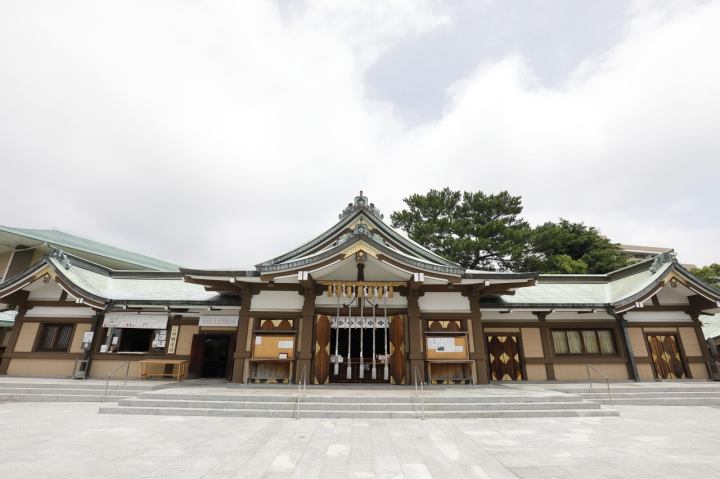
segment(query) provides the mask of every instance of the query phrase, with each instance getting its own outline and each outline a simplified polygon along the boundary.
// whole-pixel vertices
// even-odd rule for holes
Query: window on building
[[[133,328],[115,328],[104,330],[105,343],[101,347],[100,352],[162,352],[165,348],[165,344],[166,330],[160,330]]]
[[[73,324],[43,324],[40,329],[40,333],[36,349],[36,351],[66,351],[69,349],[73,328]]]
[[[617,354],[613,337],[612,330],[553,330],[552,332],[555,354],[560,355],[604,355]]]

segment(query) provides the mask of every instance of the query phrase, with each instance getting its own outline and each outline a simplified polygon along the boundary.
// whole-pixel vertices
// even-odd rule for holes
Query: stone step
[[[178,416],[254,417],[272,417],[279,418],[296,417],[296,411],[278,410],[218,409],[198,408],[159,408],[149,407],[145,408],[104,406],[99,408],[99,414],[157,415]],[[610,409],[587,409],[577,410],[573,409],[531,410],[516,409],[504,411],[459,411],[449,410],[425,412],[425,418],[521,418],[544,417],[599,417],[618,416],[620,412]],[[343,411],[331,410],[306,410],[300,409],[300,418],[397,418],[420,419],[422,414],[420,411],[367,411],[347,410]]]
[[[139,399],[130,398],[121,400],[117,406],[138,408],[155,407],[202,409],[235,409],[258,410],[293,410],[296,406],[296,402],[276,402],[232,401],[173,400]],[[519,402],[507,402],[489,403],[485,402],[467,403],[425,403],[425,411],[435,411],[454,410],[461,411],[526,409],[533,410],[568,409],[599,409],[599,403],[590,401],[575,401],[571,402],[537,402],[533,403]],[[421,402],[389,403],[381,401],[364,402],[360,401],[350,402],[315,402],[313,398],[301,398],[301,409],[311,411],[320,411],[329,409],[346,411],[350,410],[367,411],[406,411],[421,408]]]
[[[623,392],[619,393],[611,390],[611,394],[613,398],[694,398],[720,398],[720,393],[700,391],[694,392],[656,392],[652,391],[642,392]],[[577,395],[585,399],[604,399],[608,397],[608,392],[595,392],[593,393],[582,393]]]
[[[625,405],[666,406],[707,406],[720,407],[720,397],[710,398],[666,398],[662,397],[658,398],[616,398],[613,395],[612,406]],[[592,399],[591,401],[604,405],[610,405],[609,399]]]
[[[8,389],[16,389],[20,388],[27,389],[49,389],[53,390],[57,389],[72,390],[70,389],[91,390],[99,390],[104,391],[106,387],[104,383],[89,383],[79,380],[77,381],[69,380],[66,382],[48,383],[34,383],[0,382],[0,393]],[[166,385],[150,384],[128,384],[126,385],[111,381],[108,386],[108,390],[147,391],[151,391],[159,388],[166,387]]]
[[[17,388],[6,388],[0,389],[0,394],[12,394],[35,395],[91,395],[102,396],[106,390],[103,389],[82,389],[40,388],[31,388],[19,387]],[[137,392],[136,390],[129,390],[118,388],[108,388],[108,394],[112,394],[119,395],[119,393],[124,393],[121,395],[128,397],[135,396]]]
[[[633,387],[617,387],[612,384],[610,389],[612,393],[642,393],[646,392],[659,393],[692,393],[699,392],[720,394],[720,385],[716,386],[712,385],[702,386],[664,386],[660,385],[649,387],[645,386]],[[554,389],[557,391],[572,394],[579,394],[607,392],[606,384],[596,384],[593,388],[587,387],[577,387],[558,389]]]
[[[282,402],[295,403],[298,395],[292,394],[283,395],[263,394],[202,394],[162,392],[144,392],[137,395],[138,399],[193,401],[240,402],[246,401],[257,402]],[[577,402],[581,400],[578,395],[558,394],[538,396],[507,395],[479,396],[457,396],[453,395],[441,396],[427,395],[424,399],[426,404],[435,403],[439,404],[456,403],[500,403],[507,402],[514,403]],[[402,394],[394,396],[376,396],[369,400],[365,395],[365,401],[375,401],[388,404],[397,403],[420,402],[421,398],[408,394]],[[355,396],[345,396],[320,395],[303,397],[312,397],[312,401],[320,403],[355,403],[362,400]]]
[[[29,394],[16,393],[8,394],[0,391],[0,401],[29,402],[102,402],[103,398],[103,394],[39,394],[35,393]],[[118,402],[130,396],[124,395],[120,396],[116,395],[109,395],[105,398],[105,402]]]

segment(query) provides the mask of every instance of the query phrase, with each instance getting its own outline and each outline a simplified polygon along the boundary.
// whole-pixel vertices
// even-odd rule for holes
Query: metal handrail
[[[301,389],[302,387],[303,396],[306,396],[306,366],[304,366],[298,384],[298,390],[296,404],[295,408],[296,410],[296,419],[300,419],[300,405]]]
[[[110,372],[107,376],[106,385],[105,391],[102,399],[102,403],[104,403],[107,395],[107,392],[111,375],[122,367],[126,365],[127,365],[126,374],[125,378],[124,385],[126,385],[129,372],[129,365],[130,361],[128,360],[123,363]]]
[[[415,368],[415,373],[414,377],[415,383],[415,392],[417,398],[418,385],[418,381],[420,385],[420,389],[421,407],[422,414],[421,419],[423,420],[425,419],[424,396],[424,392],[422,379],[419,370],[417,366]],[[417,380],[420,379],[420,381]]]
[[[610,405],[612,405],[612,397],[611,395],[608,376],[592,365],[588,363],[586,363],[588,378],[591,390],[593,387],[590,374],[590,368],[591,368],[604,377],[606,381],[607,389],[609,400]]]

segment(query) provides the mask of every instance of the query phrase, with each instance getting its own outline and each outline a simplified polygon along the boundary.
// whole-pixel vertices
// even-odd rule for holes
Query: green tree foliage
[[[528,240],[531,230],[530,225],[519,217],[522,211],[521,198],[512,196],[505,191],[495,195],[486,195],[481,192],[476,193],[455,191],[446,188],[442,190],[432,190],[425,195],[415,194],[404,200],[409,209],[391,213],[392,225],[406,231],[411,239],[441,255],[469,269],[502,270],[513,270],[522,264],[528,249]]]
[[[613,244],[608,239],[601,236],[596,228],[587,226],[583,223],[574,223],[561,218],[558,223],[548,222],[535,228],[531,237],[532,251],[521,268],[527,271],[537,271],[544,273],[602,274],[627,266],[628,262],[627,256],[623,254],[618,244]]]
[[[690,269],[690,273],[697,277],[708,284],[716,288],[720,289],[720,264],[714,263],[713,264],[699,268],[694,268]]]

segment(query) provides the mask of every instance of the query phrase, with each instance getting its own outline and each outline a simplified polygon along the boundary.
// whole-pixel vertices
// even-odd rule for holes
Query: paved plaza
[[[0,453],[0,477],[7,478],[303,478],[392,478],[467,477],[471,478],[654,477],[680,478],[717,477],[720,473],[720,409],[712,407],[660,406],[616,406],[621,417],[585,418],[479,419],[299,419],[99,415],[99,403],[38,403],[0,402],[0,430],[3,438]]]

